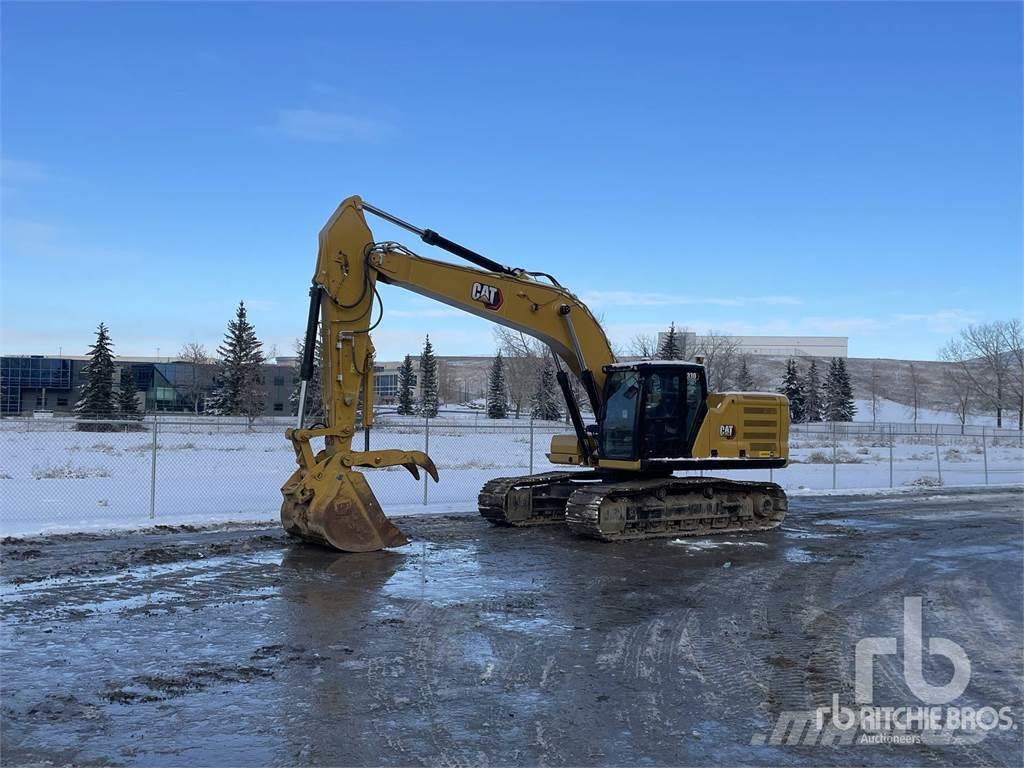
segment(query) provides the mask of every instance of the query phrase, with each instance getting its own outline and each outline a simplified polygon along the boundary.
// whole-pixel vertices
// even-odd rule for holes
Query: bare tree
[[[656,334],[637,333],[631,338],[627,347],[627,354],[633,356],[648,359],[656,358],[658,351],[658,340]]]
[[[911,392],[910,392],[913,423],[917,426],[920,406],[921,384],[921,374],[914,362],[909,362],[909,372]]]
[[[1002,427],[1003,410],[1007,402],[1012,375],[1011,351],[1007,345],[1006,321],[999,321],[969,326],[960,332],[959,336],[944,347],[941,353],[944,359],[957,364],[963,374],[970,382],[983,408],[994,411],[996,415],[996,427]]]
[[[496,344],[502,354],[504,363],[504,375],[515,414],[515,418],[519,418],[522,410],[529,402],[532,394],[547,351],[542,343],[520,332],[499,325],[493,331]]]
[[[879,405],[879,400],[884,397],[881,391],[881,378],[878,367],[878,360],[873,360],[871,366],[870,391],[871,399],[872,421],[874,427],[877,423],[877,417]]]
[[[739,391],[750,392],[757,391],[758,385],[753,372],[751,364],[752,360],[749,354],[743,353],[738,356],[738,361],[737,372],[734,385]]]
[[[1018,412],[1018,429],[1024,432],[1024,328],[1020,319],[1013,319],[1003,324],[1002,330],[1004,338],[1004,345],[1009,352],[1010,369],[1008,380],[1008,386]]]
[[[950,409],[957,415],[961,428],[961,434],[965,432],[964,427],[969,416],[972,412],[974,403],[972,399],[975,389],[973,375],[968,372],[965,366],[957,364],[944,367],[940,384],[940,394],[943,404]],[[943,355],[949,354],[954,355],[961,354],[961,350],[948,348],[956,344],[952,341],[943,351]]]
[[[178,356],[179,360],[190,364],[189,372],[183,388],[187,397],[192,404],[194,412],[197,416],[199,412],[199,406],[204,397],[206,390],[203,384],[202,367],[210,365],[212,361],[204,345],[198,342],[194,341],[183,344]]]
[[[734,379],[739,362],[739,340],[735,337],[711,330],[702,336],[698,337],[695,354],[703,356],[706,370],[709,389],[718,392],[725,391]]]
[[[459,402],[462,396],[462,391],[453,366],[448,361],[442,360],[438,360],[438,382],[440,399],[445,404],[449,404],[455,402]]]

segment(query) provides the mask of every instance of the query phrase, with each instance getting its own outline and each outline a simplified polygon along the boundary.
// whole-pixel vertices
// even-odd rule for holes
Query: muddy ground
[[[415,541],[399,551],[352,556],[291,544],[277,528],[202,531],[156,530],[139,534],[6,540],[2,545],[2,764],[209,765],[691,765],[701,764],[816,765],[1021,765],[1022,755],[1022,491],[980,490],[897,496],[796,498],[782,530],[678,544],[666,540],[609,545],[575,538],[562,528],[494,529],[476,516],[402,518],[400,525]],[[971,682],[955,706],[1011,706],[1016,728],[973,734],[965,744],[898,745],[779,743],[771,737],[780,714],[829,705],[833,693],[852,704],[855,644],[869,636],[899,636],[902,651],[903,599],[922,596],[925,638],[943,636],[961,645],[971,661]],[[874,699],[878,705],[920,704],[908,691],[899,655],[876,661]],[[937,686],[950,680],[952,665],[926,654],[925,677]]]

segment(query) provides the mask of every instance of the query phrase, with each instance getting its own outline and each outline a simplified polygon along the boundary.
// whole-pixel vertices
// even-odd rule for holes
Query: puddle
[[[840,537],[840,534],[808,530],[801,528],[785,526],[781,529],[786,538],[797,539],[822,540],[836,538]]]
[[[498,658],[489,639],[480,633],[474,633],[467,636],[462,644],[463,654],[467,660],[484,670],[493,669]]]
[[[804,549],[796,547],[789,547],[784,550],[783,556],[786,561],[792,563],[810,563],[815,562],[815,558],[811,553]]]
[[[934,556],[960,559],[966,556],[1001,559],[1009,555],[1019,558],[1020,552],[1019,548],[1002,545],[965,545],[952,548],[942,548],[931,551]]]
[[[813,525],[824,526],[831,526],[862,529],[885,530],[897,529],[901,527],[899,523],[892,523],[860,518],[826,518],[813,521]]]
[[[282,548],[277,550],[269,550],[257,553],[246,555],[241,558],[245,561],[260,564],[267,564],[279,566],[283,563],[286,553]]]
[[[714,541],[679,539],[674,539],[668,542],[670,545],[681,546],[685,546],[690,549],[698,551],[703,551],[716,549],[722,547],[741,547],[745,546],[760,547],[768,547],[767,543],[761,541],[751,540],[741,540],[719,539]]]
[[[387,581],[381,589],[382,594],[393,598],[417,600],[442,605],[495,595],[501,593],[500,584],[495,583],[492,590],[483,578],[476,550],[472,548],[448,548],[422,542],[408,545],[396,550],[406,556],[406,560]]]

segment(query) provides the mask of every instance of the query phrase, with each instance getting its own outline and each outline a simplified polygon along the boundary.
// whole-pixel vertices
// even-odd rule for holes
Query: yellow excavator
[[[785,467],[788,459],[788,401],[776,393],[709,393],[703,364],[679,361],[617,361],[597,319],[577,297],[548,274],[504,266],[429,229],[420,229],[354,196],[343,201],[320,232],[317,262],[312,284],[302,364],[297,427],[286,430],[299,466],[283,486],[282,524],[289,534],[343,551],[362,552],[403,545],[408,539],[388,520],[359,468],[406,467],[417,480],[422,468],[437,482],[435,463],[421,450],[369,450],[369,431],[374,421],[374,349],[370,334],[382,318],[377,283],[398,286],[532,336],[549,347],[574,434],[553,436],[548,459],[566,470],[487,481],[478,496],[481,516],[498,525],[525,526],[565,522],[575,533],[608,541],[763,530],[780,526],[788,507],[784,491],[775,483],[672,474],[682,470],[764,469]],[[375,241],[365,219],[369,212],[472,264],[467,266],[421,257],[399,243]],[[322,350],[321,378],[325,423],[305,428],[306,391],[314,370],[314,352],[318,326]],[[585,425],[569,374],[580,382],[597,423]],[[366,437],[366,451],[353,448],[359,414]],[[314,455],[310,440],[323,437],[325,447]]]

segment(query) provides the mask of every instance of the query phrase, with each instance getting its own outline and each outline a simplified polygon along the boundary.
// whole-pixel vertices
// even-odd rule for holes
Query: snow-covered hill
[[[874,418],[872,412],[872,403],[870,399],[855,399],[856,408],[854,422],[904,423],[913,422],[913,410],[910,406],[879,397]],[[959,424],[959,418],[955,413],[927,408],[919,408],[917,419],[918,424]],[[967,424],[981,426],[995,426],[996,420],[994,416],[984,415],[970,415],[967,420]],[[1016,412],[1004,415],[1003,428],[1014,428],[1016,424]]]

